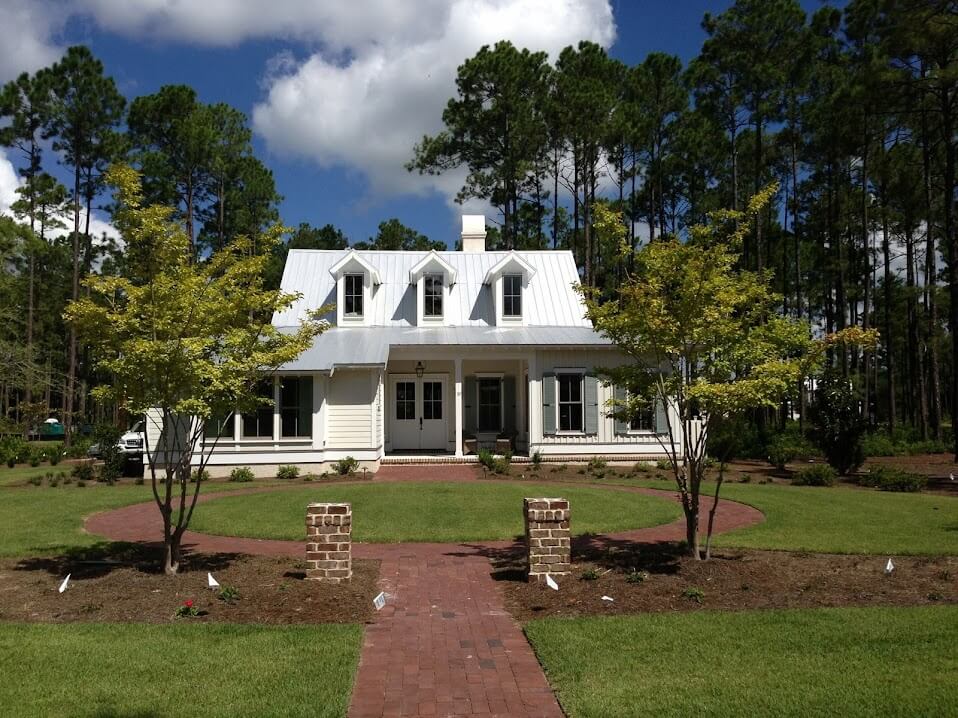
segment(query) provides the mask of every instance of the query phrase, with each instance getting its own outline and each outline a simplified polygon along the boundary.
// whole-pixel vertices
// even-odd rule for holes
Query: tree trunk
[[[886,349],[888,430],[889,434],[893,434],[895,430],[897,413],[896,404],[895,369],[894,349],[891,314],[892,288],[890,246],[887,211],[884,188],[882,188],[882,231],[883,235],[882,244],[884,267],[883,279],[885,335],[883,339]]]
[[[64,443],[68,448],[72,443],[73,417],[77,351],[77,335],[75,326],[71,324],[69,332],[68,355],[68,369],[66,381],[64,401]],[[73,264],[71,297],[75,302],[79,297],[79,280],[80,250],[79,246],[80,228],[80,160],[78,156],[75,160],[74,173],[74,227],[72,239],[72,254]]]
[[[936,292],[937,278],[937,252],[934,231],[934,219],[931,182],[931,154],[929,146],[929,131],[927,125],[927,114],[922,103],[921,122],[922,132],[923,178],[925,205],[926,245],[925,283],[924,296],[927,322],[926,329],[928,352],[928,364],[930,420],[932,434],[936,440],[941,440],[941,403],[940,364],[938,350],[938,313]]]

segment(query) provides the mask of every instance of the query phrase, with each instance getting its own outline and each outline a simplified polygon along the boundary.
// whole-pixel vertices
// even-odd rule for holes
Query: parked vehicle
[[[145,446],[145,422],[141,420],[135,423],[131,428],[120,436],[116,445],[119,451],[123,454],[125,459],[138,459],[142,460],[142,456]],[[103,453],[98,442],[91,445],[88,451],[88,456],[95,458],[100,458]]]

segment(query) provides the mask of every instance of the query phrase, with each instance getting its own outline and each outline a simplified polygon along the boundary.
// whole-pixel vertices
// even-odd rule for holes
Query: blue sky
[[[409,175],[401,168],[418,137],[437,131],[442,107],[453,91],[454,68],[482,44],[502,37],[553,54],[581,38],[607,45],[610,54],[628,63],[638,63],[650,51],[672,52],[687,60],[696,54],[705,36],[699,24],[705,12],[719,13],[731,3],[717,0],[451,0],[320,2],[313,0],[205,0],[204,4],[157,0],[1,0],[0,7],[0,80],[50,62],[69,44],[88,43],[129,99],[177,82],[192,85],[205,102],[227,102],[253,118],[256,154],[273,170],[283,201],[280,213],[285,223],[336,224],[355,242],[373,235],[379,222],[393,216],[433,238],[453,242],[458,235],[458,213],[485,209],[477,204],[464,210],[450,201],[458,186],[455,176],[433,181]],[[823,4],[817,0],[803,1],[809,13]],[[0,167],[0,204],[3,199],[3,173]]]

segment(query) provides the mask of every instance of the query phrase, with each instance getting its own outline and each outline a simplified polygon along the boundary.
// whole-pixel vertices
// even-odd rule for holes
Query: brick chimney
[[[462,229],[461,236],[463,252],[485,252],[485,247],[486,232],[485,225],[485,219],[484,215],[462,215]]]

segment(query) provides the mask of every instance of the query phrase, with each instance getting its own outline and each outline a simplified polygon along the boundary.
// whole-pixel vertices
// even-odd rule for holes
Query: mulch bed
[[[378,591],[379,561],[353,560],[353,580],[338,586],[305,580],[305,563],[299,560],[224,554],[188,556],[176,577],[167,577],[161,573],[159,551],[141,546],[111,544],[106,547],[87,550],[56,558],[36,558],[0,561],[0,620],[35,622],[117,622],[162,623],[185,621],[269,624],[362,623],[369,621],[373,612],[372,600]],[[207,588],[207,572],[211,572],[222,587],[236,587],[239,598],[229,603],[219,599],[216,593]],[[175,619],[172,614],[187,600],[193,600],[201,615],[190,619]],[[62,595],[56,590],[67,573],[73,574],[68,588]]]
[[[697,562],[679,553],[679,547],[669,544],[657,544],[574,561],[572,576],[558,577],[559,591],[550,590],[546,585],[525,583],[520,558],[513,553],[494,560],[494,576],[500,580],[507,609],[520,621],[553,616],[568,617],[674,611],[768,609],[958,603],[958,557],[893,557],[895,568],[890,576],[883,573],[888,556],[836,555],[723,549],[713,553],[713,560]],[[593,580],[583,579],[591,570],[599,576]],[[640,574],[642,579],[629,582],[630,574]],[[615,599],[611,602],[602,600],[602,595]]]

